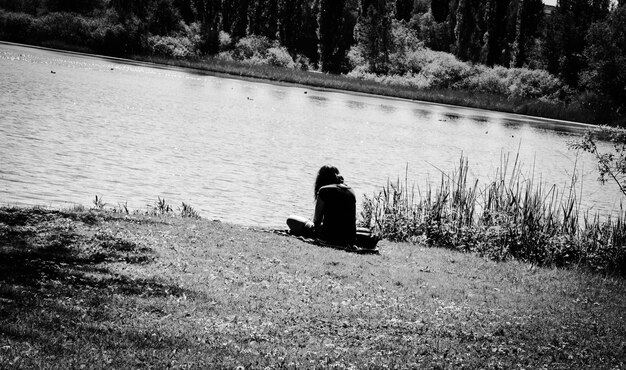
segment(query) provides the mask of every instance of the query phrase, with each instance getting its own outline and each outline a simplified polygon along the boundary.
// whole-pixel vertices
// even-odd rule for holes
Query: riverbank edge
[[[26,44],[0,40],[0,45],[7,45],[63,53],[80,57],[89,57],[133,65],[175,70],[200,72],[205,75],[223,78],[229,78],[259,83],[264,83],[284,86],[306,88],[316,91],[348,94],[369,97],[409,102],[440,107],[453,108],[461,108],[477,112],[496,112],[505,113],[520,121],[534,121],[547,122],[564,127],[573,127],[589,129],[593,129],[599,125],[594,124],[544,116],[523,114],[514,112],[519,105],[512,104],[509,99],[492,94],[482,94],[453,90],[422,90],[402,88],[398,94],[386,94],[367,92],[367,86],[372,85],[390,92],[394,92],[394,86],[368,81],[355,80],[342,75],[330,75],[317,72],[288,70],[278,67],[258,66],[234,62],[228,64],[237,65],[237,69],[232,68],[223,70],[210,63],[183,59],[165,58],[146,55],[135,55],[124,57],[118,57],[64,49],[32,44]],[[452,94],[456,92],[465,93],[471,95],[482,95],[495,98],[499,104],[506,101],[505,108],[487,107],[477,99],[472,100],[467,104],[457,104],[438,101],[447,99],[445,93]],[[311,76],[327,76],[332,79],[342,79],[350,82],[350,88],[339,88],[323,83],[305,83],[288,79],[285,72],[302,73]],[[402,93],[411,90],[414,94],[425,95],[420,98],[405,97]],[[280,75],[282,71],[282,77],[269,76],[262,71],[275,70]],[[467,99],[468,95],[461,97],[449,97],[448,100],[453,101],[460,99]],[[523,104],[530,104],[535,101],[528,100]],[[432,99],[428,99],[429,94]]]
[[[368,367],[424,368],[543,367],[584,368],[592,364],[618,368],[625,363],[626,328],[621,317],[626,313],[625,280],[567,270],[537,268],[516,262],[496,263],[468,254],[401,243],[384,243],[381,256],[363,256],[309,245],[297,239],[226,223],[175,217],[128,215],[92,209],[43,211],[32,208],[0,208],[0,241],[0,254],[8,259],[0,259],[0,303],[0,367],[40,368],[52,362],[60,368],[77,368],[97,364],[103,368],[213,366],[228,368],[298,368],[316,365],[340,368]]]

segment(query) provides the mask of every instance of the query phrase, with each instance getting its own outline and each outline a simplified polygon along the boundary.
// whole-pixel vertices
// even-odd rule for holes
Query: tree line
[[[369,72],[382,75],[390,73],[394,52],[407,44],[452,54],[462,61],[490,66],[519,67],[545,70],[558,77],[572,90],[590,92],[589,103],[610,103],[619,109],[626,107],[626,35],[626,0],[559,0],[556,7],[545,7],[541,0],[132,0],[0,0],[0,8],[13,14],[22,13],[36,18],[55,13],[73,14],[98,20],[103,24],[96,27],[102,39],[90,46],[110,54],[132,54],[146,51],[146,36],[192,35],[199,55],[213,55],[222,51],[226,40],[233,42],[254,35],[272,40],[286,49],[292,57],[302,56],[321,71],[332,73],[346,73],[355,67],[350,55],[357,52]],[[27,37],[11,31],[11,18],[5,15],[0,22],[3,38]]]

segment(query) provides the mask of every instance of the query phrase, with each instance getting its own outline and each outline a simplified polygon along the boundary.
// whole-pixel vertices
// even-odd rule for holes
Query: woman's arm
[[[318,228],[321,224],[323,220],[324,207],[325,207],[324,201],[322,200],[320,196],[318,196],[316,202],[314,215],[313,222],[316,228]]]

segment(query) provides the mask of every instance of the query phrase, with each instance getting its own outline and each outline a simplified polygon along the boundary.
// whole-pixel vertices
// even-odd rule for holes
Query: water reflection
[[[346,100],[346,105],[348,108],[360,110],[365,109],[366,106],[364,102],[361,102],[352,100],[348,100],[347,102]]]
[[[318,95],[307,94],[308,99],[316,105],[322,107],[326,106],[328,99],[325,97]]]
[[[475,115],[471,115],[467,117],[469,118],[469,119],[478,123],[487,123],[491,120],[488,117],[484,116]]]
[[[285,100],[288,95],[288,93],[286,90],[276,88],[278,89],[272,89],[271,92],[272,96],[277,99],[280,100]]]
[[[428,110],[417,108],[413,108],[415,109],[412,109],[413,114],[419,118],[423,118],[428,119],[432,114],[432,112]]]
[[[444,116],[445,117],[444,119],[440,119],[440,121],[448,121],[446,120],[452,121],[456,121],[461,119],[462,118],[460,115],[453,113],[445,113]]]
[[[383,112],[391,114],[397,111],[397,108],[393,106],[384,104],[380,104],[379,107]]]

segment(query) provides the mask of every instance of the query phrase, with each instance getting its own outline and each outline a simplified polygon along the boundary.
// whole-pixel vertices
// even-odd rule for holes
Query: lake
[[[594,162],[586,155],[579,156],[567,148],[567,142],[580,137],[586,125],[428,103],[230,78],[116,59],[39,49],[0,42],[0,200],[1,204],[64,207],[74,204],[90,205],[97,194],[111,207],[126,202],[129,208],[144,210],[161,196],[176,209],[183,201],[194,207],[203,217],[252,226],[282,227],[288,214],[313,215],[313,184],[317,170],[324,164],[336,165],[357,194],[359,207],[363,196],[377,193],[388,179],[404,178],[407,172],[409,182],[422,187],[429,181],[439,182],[442,172],[454,171],[462,154],[469,159],[470,177],[488,181],[501,165],[502,155],[519,155],[527,178],[533,176],[549,185],[564,186],[577,173],[583,208],[607,213],[618,208],[621,195],[614,184],[598,185]]]

